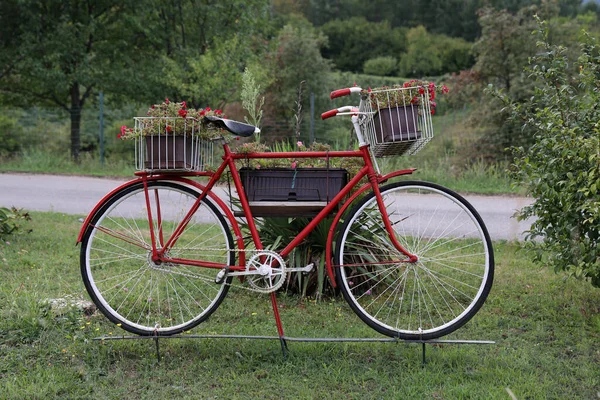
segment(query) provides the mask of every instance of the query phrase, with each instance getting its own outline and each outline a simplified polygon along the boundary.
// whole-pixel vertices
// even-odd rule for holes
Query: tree
[[[96,92],[101,90],[111,94],[111,98],[125,98],[140,102],[149,102],[172,95],[179,97],[181,84],[168,79],[174,75],[181,81],[191,81],[191,74],[213,74],[220,64],[229,66],[227,58],[219,58],[213,53],[198,61],[198,56],[209,52],[216,42],[226,42],[236,35],[245,41],[248,34],[267,17],[266,0],[171,0],[167,2],[155,0],[98,0],[94,1],[74,0],[5,0],[0,5],[0,92],[4,101],[14,105],[28,105],[57,106],[69,112],[71,125],[71,156],[78,161],[81,143],[80,133],[81,111]],[[203,90],[190,85],[193,96]],[[222,90],[219,86],[208,90]]]
[[[0,24],[2,30],[0,64],[0,92],[13,104],[29,105],[36,104],[58,106],[69,112],[71,124],[71,154],[74,160],[79,159],[81,110],[97,89],[104,87],[114,87],[120,79],[117,75],[135,64],[139,72],[144,71],[144,60],[139,58],[141,51],[150,41],[143,26],[139,25],[139,19],[130,19],[136,15],[136,2],[127,0],[100,0],[95,2],[50,0],[46,1],[27,0],[23,1],[8,0],[1,3]],[[135,86],[146,84],[138,79],[128,86],[133,90]],[[122,23],[129,18],[130,24]],[[128,56],[122,57],[126,51]]]
[[[579,278],[589,279],[594,286],[600,287],[600,123],[600,95],[597,90],[600,85],[600,49],[593,38],[588,36],[583,44],[583,55],[578,59],[579,73],[573,76],[565,46],[549,44],[547,23],[540,23],[540,52],[534,57],[527,72],[535,80],[537,85],[533,96],[521,103],[512,102],[507,96],[501,97],[508,105],[514,119],[528,127],[534,134],[534,142],[530,148],[519,147],[515,149],[514,177],[535,199],[533,204],[523,209],[519,214],[520,218],[536,217],[529,232],[530,246],[534,251],[536,261],[549,265],[557,271],[564,270]]]
[[[406,50],[405,37],[405,29],[396,28],[392,29],[388,22],[368,22],[365,18],[357,17],[346,20],[334,20],[322,26],[322,31],[328,38],[328,46],[323,49],[323,56],[332,60],[336,68],[343,71],[362,72],[364,64],[367,60],[382,56],[396,56]]]
[[[491,8],[484,8],[479,11],[479,21],[482,28],[482,34],[479,40],[474,44],[474,49],[477,59],[474,69],[480,73],[489,82],[501,87],[507,92],[511,92],[516,84],[522,83],[523,75],[523,68],[526,64],[528,57],[533,54],[534,42],[530,34],[533,28],[530,16],[526,14],[524,10],[517,14],[513,14],[506,10],[498,11]]]
[[[327,38],[314,29],[308,22],[304,21],[286,25],[273,42],[273,47],[268,54],[266,65],[269,69],[272,79],[270,84],[266,89],[266,102],[267,116],[272,119],[278,118],[284,121],[287,129],[291,127],[292,120],[297,108],[296,103],[299,97],[298,92],[301,82],[306,81],[302,86],[302,91],[305,95],[301,96],[304,101],[312,91],[318,95],[322,94],[327,86],[328,78],[331,71],[330,62],[322,57],[319,49],[326,44]],[[265,117],[265,125],[268,125],[268,118]],[[317,105],[316,110],[325,108]],[[270,134],[266,129],[265,134]]]
[[[399,66],[400,74],[404,76],[417,77],[421,77],[434,74],[440,71],[443,66],[443,62],[440,51],[435,44],[435,40],[433,35],[429,34],[423,25],[415,28],[410,29],[407,34],[407,41],[408,45],[407,52],[402,55]]]

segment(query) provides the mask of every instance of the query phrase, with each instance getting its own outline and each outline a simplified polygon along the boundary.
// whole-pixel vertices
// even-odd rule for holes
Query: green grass
[[[91,340],[99,336],[115,336],[125,333],[100,314],[87,316],[74,309],[57,314],[42,302],[46,299],[64,297],[87,298],[79,273],[79,249],[74,243],[80,224],[77,216],[46,213],[32,213],[33,220],[23,226],[33,232],[6,238],[0,249],[0,398],[12,399],[95,398],[103,399],[188,398],[282,398],[379,399],[383,398],[486,399],[508,399],[507,387],[520,399],[567,398],[596,399],[600,390],[600,291],[581,281],[568,280],[547,270],[534,267],[527,259],[528,255],[515,243],[495,243],[497,266],[495,283],[488,301],[474,319],[446,339],[479,339],[496,341],[495,345],[437,345],[427,347],[428,363],[422,368],[420,345],[380,343],[290,343],[290,357],[283,359],[278,341],[172,339],[160,341],[162,362],[157,364],[153,342],[149,340],[100,342]],[[375,333],[360,321],[339,297],[316,302],[280,293],[280,309],[286,334],[291,337],[377,337]],[[233,288],[220,309],[204,324],[193,330],[193,334],[224,334],[277,335],[268,297]]]
[[[69,154],[59,155],[48,153],[41,150],[29,150],[19,156],[2,160],[2,158],[0,164],[0,172],[19,172],[78,175],[121,177],[132,177],[134,170],[134,163],[121,160],[108,160],[102,165],[98,157],[92,156],[86,153],[82,153],[80,163],[74,163],[70,158]]]

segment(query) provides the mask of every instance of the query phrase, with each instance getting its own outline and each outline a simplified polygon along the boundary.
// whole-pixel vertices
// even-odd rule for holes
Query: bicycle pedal
[[[314,264],[312,263],[310,264],[309,264],[300,270],[305,274],[307,274],[311,272],[314,267]]]
[[[215,279],[215,283],[218,284],[222,284],[225,280],[229,272],[229,266],[225,267],[221,270],[218,273]]]

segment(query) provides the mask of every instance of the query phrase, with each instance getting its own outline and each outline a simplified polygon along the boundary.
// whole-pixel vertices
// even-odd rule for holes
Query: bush
[[[366,74],[381,76],[392,76],[396,74],[397,68],[397,62],[396,58],[389,56],[383,56],[370,59],[364,63],[363,71]]]
[[[583,55],[579,59],[580,73],[573,78],[566,48],[549,44],[547,24],[539,22],[539,33],[543,38],[538,44],[543,50],[532,60],[528,73],[537,83],[534,96],[522,104],[510,104],[511,116],[534,133],[534,142],[529,149],[522,147],[515,149],[516,159],[514,167],[514,176],[518,183],[522,184],[535,199],[533,204],[523,209],[519,214],[520,218],[536,217],[529,232],[530,246],[535,252],[535,260],[551,266],[557,271],[566,271],[578,278],[589,279],[594,286],[600,287],[600,109],[597,105],[600,101],[600,94],[596,89],[600,84],[600,67],[598,63],[600,51],[592,38],[588,36],[583,46]]]
[[[31,219],[28,213],[23,212],[20,210],[14,207],[10,209],[3,207],[0,210],[0,239],[4,240],[3,239],[7,236],[19,230],[20,229],[19,220],[29,220]]]
[[[7,156],[18,152],[21,148],[20,139],[21,141],[22,128],[18,125],[18,121],[15,119],[4,115],[0,115],[0,156]]]

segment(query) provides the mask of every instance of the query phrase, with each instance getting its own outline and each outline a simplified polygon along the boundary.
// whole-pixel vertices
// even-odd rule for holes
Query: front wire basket
[[[201,138],[200,134],[201,122],[193,118],[165,117],[135,117],[135,166],[138,171],[157,172],[182,171],[204,172],[207,166],[212,165],[214,157],[214,149],[213,142]]]
[[[422,149],[433,137],[433,130],[431,117],[433,108],[431,104],[429,87],[424,86],[416,87],[396,87],[372,90],[364,94],[361,100],[359,111],[361,116],[360,125],[366,141],[370,144],[371,153],[375,157],[406,155],[413,155]]]

